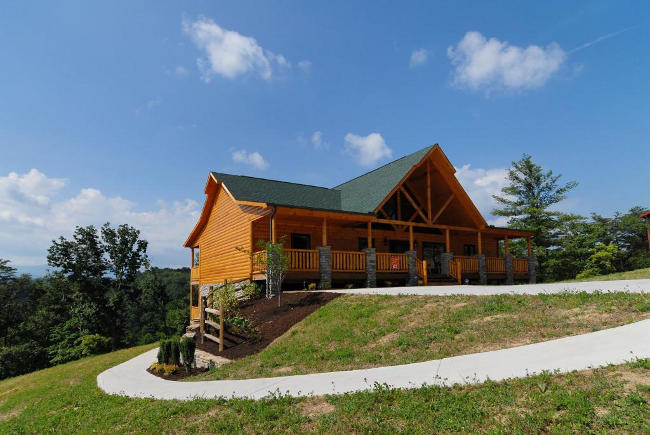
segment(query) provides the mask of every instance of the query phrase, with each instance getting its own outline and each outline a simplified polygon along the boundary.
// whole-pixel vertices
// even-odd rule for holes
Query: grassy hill
[[[631,271],[614,273],[612,274],[597,276],[573,281],[588,281],[611,280],[619,280],[642,279],[650,279],[650,268],[644,268]]]
[[[380,296],[344,295],[330,302],[299,323],[260,352],[200,375],[199,379],[216,379],[278,376],[403,364],[522,345],[617,326],[650,317],[650,294],[607,293],[603,294],[572,294],[532,295],[460,296]]]
[[[186,402],[123,398],[104,394],[96,387],[96,375],[153,347],[147,345],[88,358],[13,378],[0,381],[0,433],[49,432],[173,432],[216,432],[241,433],[317,431],[334,432],[361,432],[502,431],[527,433],[605,431],[640,433],[650,431],[650,360],[642,360],[623,365],[561,375],[546,374],[524,379],[449,388],[427,387],[411,390],[394,390],[379,386],[372,392],[298,399],[278,397],[258,401],[242,400],[200,400]],[[492,311],[492,316],[521,311],[513,306],[532,307],[525,300],[484,298],[483,305],[472,306],[468,301],[455,301],[466,304],[451,310],[469,306],[468,312],[480,312],[479,318]],[[378,317],[371,316],[373,309],[358,307],[348,313],[352,320],[371,328],[375,319],[386,316],[386,297],[376,300]],[[394,298],[407,312],[395,311],[401,319],[415,319],[419,309],[434,315],[419,298]],[[416,343],[406,343],[407,348],[393,347],[393,354],[417,348],[423,325],[411,328],[394,317],[389,317],[396,326],[393,331],[405,331],[402,338],[412,336]],[[295,347],[305,343],[298,332],[292,336],[291,332],[282,338],[281,346],[299,356],[303,355]],[[332,320],[321,309],[297,326],[309,331],[315,322]],[[614,311],[621,301],[599,299],[600,312]],[[345,352],[340,349],[332,354],[316,353],[321,357],[345,357]],[[343,335],[348,352],[354,352],[355,342]],[[511,322],[499,325],[500,331],[521,326]],[[539,311],[554,304],[548,302],[536,306]],[[576,302],[565,302],[559,305],[566,307]],[[500,317],[492,317],[488,322],[497,322]],[[311,329],[315,340],[319,331]],[[456,321],[468,320],[461,314]],[[453,326],[452,317],[445,319]]]

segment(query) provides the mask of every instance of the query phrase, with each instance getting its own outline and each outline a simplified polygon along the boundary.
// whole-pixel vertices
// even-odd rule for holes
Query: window
[[[199,247],[194,247],[192,250],[192,258],[193,264],[192,262],[192,267],[197,267],[199,266],[199,262],[200,252]]]
[[[368,248],[367,237],[362,237],[358,238],[358,245],[359,251],[363,251],[364,249]],[[372,246],[373,248],[376,247],[376,242],[375,238],[372,238]]]
[[[291,233],[291,249],[311,249],[310,234],[305,234]]]
[[[193,307],[198,307],[199,297],[199,285],[197,284],[192,284],[191,287],[191,296],[190,294],[191,299],[191,303]]]
[[[463,248],[463,255],[466,256],[473,256],[477,254],[477,252],[476,245],[470,245],[466,244]]]

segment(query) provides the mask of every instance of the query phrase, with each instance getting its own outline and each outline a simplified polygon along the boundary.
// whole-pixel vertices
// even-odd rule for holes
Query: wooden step
[[[208,313],[220,316],[221,314],[220,310],[215,309],[211,308],[205,308],[205,311]]]
[[[195,330],[199,328],[200,326],[200,324],[198,323],[192,323],[186,328],[190,330]]]

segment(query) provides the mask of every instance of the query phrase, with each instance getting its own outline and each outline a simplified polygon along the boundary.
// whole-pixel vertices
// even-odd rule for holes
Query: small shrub
[[[179,343],[180,350],[181,356],[182,354],[183,365],[185,368],[188,374],[193,363],[195,358],[195,354],[196,344],[192,338],[186,337],[182,337]]]
[[[180,353],[179,340],[177,339],[171,339],[170,341],[169,339],[170,346],[169,361],[166,361],[169,363],[178,366],[180,365]]]
[[[98,334],[92,334],[90,335],[86,335],[80,338],[80,345],[82,356],[86,356],[95,355],[107,352],[111,349],[111,339],[107,337],[104,337]]]
[[[158,364],[162,364],[164,361],[162,350],[162,347],[159,347],[157,355],[157,360]]]
[[[171,361],[171,341],[173,340],[167,339],[160,341],[159,354],[160,352],[160,357],[159,362],[164,363],[162,364],[167,363]]]
[[[237,286],[230,281],[226,280],[223,284],[217,286],[213,286],[210,292],[209,297],[210,305],[216,309],[223,309],[225,315],[234,311],[238,307],[239,303],[237,296]]]
[[[258,298],[261,294],[261,287],[256,284],[257,283],[251,282],[243,287],[241,290],[246,299],[250,300],[254,300]]]
[[[160,363],[154,363],[149,367],[149,371],[167,377],[178,372],[179,368],[177,365]]]
[[[225,319],[226,325],[230,327],[235,332],[240,333],[244,335],[249,336],[255,332],[254,328],[251,321],[247,318],[242,316],[237,315]]]
[[[349,283],[345,285],[345,288],[348,289],[352,289],[354,288],[354,284],[350,283]]]
[[[317,284],[315,283],[309,283],[307,287],[308,290],[312,291],[316,290],[317,286]]]

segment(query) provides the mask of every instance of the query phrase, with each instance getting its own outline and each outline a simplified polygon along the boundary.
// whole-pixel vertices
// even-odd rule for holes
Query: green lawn
[[[369,432],[392,433],[399,431],[413,432],[450,431],[521,433],[556,432],[606,432],[647,433],[650,429],[650,360],[642,360],[629,364],[561,375],[542,375],[525,379],[450,388],[428,387],[411,390],[393,390],[379,387],[372,392],[299,399],[280,397],[258,401],[242,400],[199,400],[188,402],[131,399],[105,395],[96,386],[97,374],[150,348],[143,346],[85,359],[0,382],[0,433],[91,432],[143,433],[198,432],[254,433],[273,432]]]
[[[420,296],[379,296],[345,295],[334,300],[299,323],[261,352],[225,365],[190,380],[262,377],[320,372],[402,364],[515,346],[583,333],[628,323],[650,317],[650,294],[634,294],[620,293],[592,294],[581,293],[550,295],[446,296],[442,297]]]
[[[596,281],[619,280],[644,279],[650,279],[650,268],[644,268],[631,271],[614,273],[612,274],[598,276],[572,281]]]

